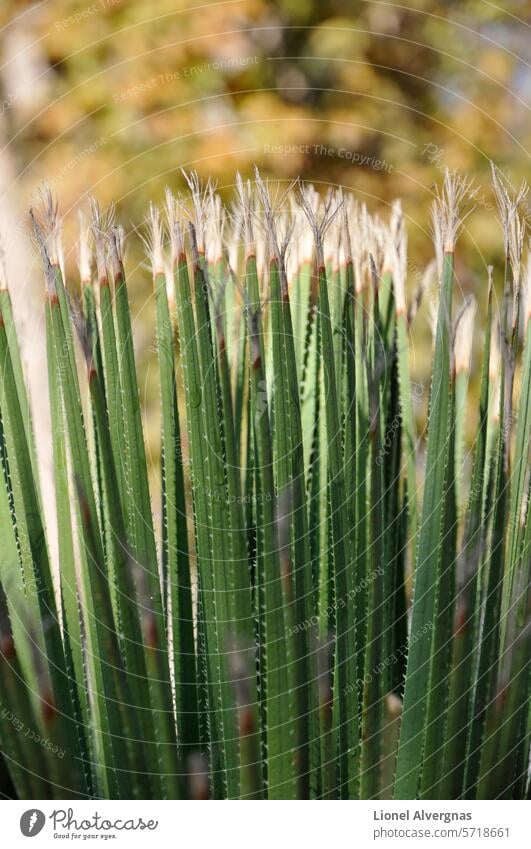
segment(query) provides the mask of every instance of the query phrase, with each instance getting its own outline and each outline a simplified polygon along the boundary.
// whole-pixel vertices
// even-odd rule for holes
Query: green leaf
[[[450,444],[449,436],[450,404],[450,324],[453,277],[453,253],[444,253],[441,290],[430,400],[427,453],[423,505],[414,577],[414,594],[411,627],[411,634],[419,637],[409,647],[395,790],[395,799],[416,799],[422,764],[430,683],[430,662],[433,644],[433,630],[425,627],[436,620],[436,595],[440,577],[440,565],[444,542],[444,511]]]

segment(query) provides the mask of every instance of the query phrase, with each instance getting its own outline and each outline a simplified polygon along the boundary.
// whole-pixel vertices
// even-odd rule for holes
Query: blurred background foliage
[[[432,254],[428,211],[434,185],[446,165],[475,175],[481,187],[477,209],[466,225],[467,262],[458,261],[458,279],[464,291],[474,292],[483,308],[487,264],[502,265],[502,237],[492,206],[489,160],[494,157],[515,186],[528,174],[531,127],[529,118],[531,3],[525,0],[497,4],[480,0],[419,0],[405,4],[351,0],[233,0],[213,3],[185,0],[51,0],[39,3],[3,0],[0,8],[2,192],[5,201],[25,209],[40,181],[50,181],[66,216],[67,244],[71,246],[76,208],[93,192],[104,205],[114,199],[126,228],[143,221],[148,199],[161,199],[164,186],[182,187],[181,166],[214,178],[223,193],[229,193],[237,169],[249,175],[255,161],[265,173],[285,181],[299,175],[322,186],[340,183],[375,210],[401,195],[409,227],[411,288]],[[150,284],[148,272],[138,270],[132,288],[137,305],[144,304]],[[139,319],[139,344],[148,352],[152,328]],[[425,321],[417,332],[429,344],[429,330]],[[71,248],[66,258],[73,267],[75,253]],[[422,356],[415,367],[422,380]]]
[[[267,173],[286,179],[298,175],[323,184],[340,183],[375,205],[400,195],[417,226],[423,228],[432,185],[442,164],[475,173],[488,184],[488,161],[490,157],[509,170],[515,183],[528,169],[531,128],[529,118],[530,54],[530,2],[491,3],[474,0],[401,4],[336,0],[229,0],[215,4],[175,0],[54,0],[38,3],[3,0],[0,15],[1,30],[4,140],[15,159],[19,191],[31,190],[40,179],[48,179],[59,193],[65,210],[75,206],[87,191],[96,191],[103,201],[117,199],[134,219],[143,214],[147,198],[159,195],[166,183],[180,183],[179,167],[193,167],[224,185],[232,184],[235,168],[248,173],[256,160]],[[491,219],[480,209],[472,230],[480,248],[490,253]]]

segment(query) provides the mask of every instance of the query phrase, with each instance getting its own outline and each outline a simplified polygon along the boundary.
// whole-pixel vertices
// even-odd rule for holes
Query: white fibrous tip
[[[312,263],[314,258],[315,245],[313,232],[306,215],[299,202],[297,205],[297,213],[299,221],[300,234],[300,255],[302,263]],[[315,191],[313,186],[310,185],[305,187],[316,214],[320,203],[320,195]]]
[[[384,270],[389,270],[392,275],[393,287],[397,313],[406,313],[406,299],[405,290],[407,267],[407,238],[402,210],[400,201],[395,200],[392,205],[392,211],[389,226],[385,232],[385,243]]]
[[[266,261],[280,258],[281,251],[277,228],[278,207],[274,203],[271,198],[268,184],[260,175],[258,168],[255,168],[255,186],[260,205],[259,214],[259,220],[265,236],[265,255]]]
[[[525,216],[520,211],[530,189],[524,180],[517,192],[507,189],[507,181],[495,165],[491,162],[492,174],[492,183],[503,233],[505,253],[511,268],[513,292],[516,300],[520,288],[522,269],[522,259],[526,230]]]
[[[30,215],[34,239],[42,259],[48,288],[51,292],[55,287],[55,274],[53,269],[59,267],[64,277],[64,257],[62,245],[62,222],[58,213],[58,205],[52,194],[50,187],[46,184],[39,190],[39,204],[37,210],[31,208]]]
[[[373,223],[365,204],[356,204],[349,213],[351,241],[355,273],[355,289],[357,294],[360,294],[365,287],[370,283],[369,262],[369,258],[373,241],[372,235]]]
[[[218,262],[223,258],[224,246],[223,236],[226,222],[225,211],[220,196],[212,191],[210,202],[206,210],[205,227],[205,246],[207,259],[209,263],[214,264]]]
[[[90,283],[92,276],[92,259],[90,239],[91,239],[91,230],[86,218],[81,209],[78,213],[79,231],[78,244],[77,261],[81,283]]]
[[[454,349],[455,361],[455,368],[456,372],[468,372],[470,368],[470,364],[472,349],[474,323],[477,307],[475,299],[471,297],[466,302],[458,319],[455,331]]]
[[[248,180],[244,182],[240,174],[236,173],[236,201],[237,209],[235,216],[238,223],[245,249],[248,255],[254,255],[256,251],[253,222],[255,216],[254,201],[251,184]]]
[[[181,170],[189,188],[192,211],[191,219],[194,225],[196,243],[199,254],[204,254],[205,246],[205,237],[207,217],[210,213],[210,206],[212,202],[213,192],[213,187],[210,180],[204,186],[197,172],[188,173],[183,170]]]
[[[165,192],[165,213],[167,229],[169,234],[170,242],[171,261],[173,265],[184,255],[184,239],[183,224],[179,213],[182,212],[182,205],[179,199],[176,198],[168,186]]]
[[[62,220],[59,216],[58,207],[58,203],[53,197],[51,189],[46,183],[40,191],[41,201],[41,221],[43,225],[43,230],[46,236],[48,253],[52,265],[56,265],[64,269],[64,256],[62,242]]]
[[[44,230],[45,222],[41,221],[37,212],[30,207],[29,214],[32,230],[32,235],[34,243],[40,255],[44,272],[47,291],[49,295],[56,294],[56,279],[55,270],[56,266],[50,260],[46,235]]]
[[[435,193],[435,199],[432,205],[432,226],[437,258],[440,272],[442,271],[443,257],[444,253],[453,253],[458,234],[465,221],[474,209],[473,205],[464,210],[465,205],[475,199],[479,189],[474,189],[472,180],[449,170],[445,169],[442,187],[437,187]]]
[[[158,209],[154,204],[150,204],[148,219],[148,230],[144,240],[152,271],[153,277],[164,272],[165,266],[165,262],[163,252],[163,231],[161,217]]]
[[[254,218],[257,224],[257,229],[263,238],[257,240],[257,264],[260,268],[273,261],[278,262],[282,291],[286,292],[288,288],[288,282],[286,268],[286,263],[291,245],[295,222],[290,214],[290,195],[292,188],[291,184],[287,189],[282,189],[278,184],[272,194],[268,182],[261,177],[259,170],[255,167],[255,185],[258,204]],[[260,250],[260,242],[263,242],[263,250]]]
[[[100,282],[107,278],[107,249],[111,230],[114,226],[115,210],[114,205],[111,205],[105,213],[101,212],[98,202],[94,197],[89,198],[90,212],[90,225],[95,251],[98,278]]]
[[[325,262],[324,250],[325,246],[325,236],[335,221],[343,205],[343,201],[337,193],[330,191],[323,202],[315,203],[315,189],[303,184],[300,188],[300,203],[313,235],[315,246],[318,266],[324,266]],[[331,243],[337,245],[338,238],[332,238]]]

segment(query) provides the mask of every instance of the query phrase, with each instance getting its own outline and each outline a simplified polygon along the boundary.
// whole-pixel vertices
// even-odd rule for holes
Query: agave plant
[[[167,194],[164,214],[151,207],[146,234],[156,308],[155,344],[160,390],[161,466],[151,478],[146,454],[121,229],[92,201],[89,226],[80,221],[79,282],[66,279],[57,207],[49,192],[30,220],[44,271],[48,383],[52,428],[58,563],[50,555],[31,411],[5,274],[0,289],[0,439],[1,461],[0,725],[2,794],[20,798],[333,798],[350,799],[523,798],[529,790],[528,580],[531,548],[529,448],[531,425],[531,269],[523,264],[524,222],[520,209],[526,190],[513,197],[497,170],[493,171],[507,258],[502,304],[496,312],[492,274],[485,289],[486,330],[472,356],[475,303],[454,304],[454,244],[475,197],[469,182],[447,172],[433,203],[437,303],[427,425],[417,413],[419,390],[410,375],[410,335],[418,294],[408,307],[406,230],[398,201],[386,223],[346,194],[331,190],[324,199],[310,186],[274,190],[256,174],[253,182],[237,179],[234,204],[226,209],[213,188],[189,176],[189,196]],[[469,375],[478,371],[479,413],[472,409]],[[473,431],[470,464],[465,455],[465,424]]]

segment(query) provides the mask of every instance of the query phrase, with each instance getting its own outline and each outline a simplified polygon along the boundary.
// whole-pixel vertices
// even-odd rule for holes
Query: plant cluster
[[[426,434],[417,433],[408,338],[418,296],[407,306],[407,235],[398,201],[385,222],[347,195],[332,189],[324,199],[310,186],[274,190],[256,174],[253,183],[238,179],[234,204],[226,209],[212,187],[191,176],[186,198],[167,192],[164,214],[151,207],[146,242],[153,274],[161,413],[160,487],[150,492],[123,251],[123,231],[92,202],[89,225],[81,219],[79,250],[80,298],[64,270],[57,206],[48,192],[30,219],[44,269],[47,354],[59,561],[52,565],[45,524],[30,404],[6,280],[0,286],[0,523],[2,546],[0,561],[0,732],[3,793],[24,798],[523,798],[528,792],[528,580],[531,544],[529,451],[531,424],[531,280],[522,255],[526,232],[520,210],[525,191],[514,197],[493,170],[507,260],[503,299],[495,311],[491,274],[485,292],[488,316],[478,364],[471,364],[475,303],[454,304],[454,248],[475,193],[468,181],[447,172],[432,206],[438,285]],[[469,474],[463,453],[470,369],[481,371],[480,405]],[[151,497],[161,505],[161,535],[155,533]]]

